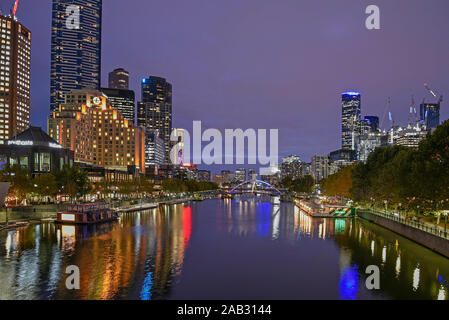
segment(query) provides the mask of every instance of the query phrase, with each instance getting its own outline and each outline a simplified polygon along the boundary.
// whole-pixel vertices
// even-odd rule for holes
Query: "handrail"
[[[422,222],[418,220],[413,220],[401,217],[395,216],[391,214],[388,214],[384,212],[380,212],[372,209],[357,209],[357,211],[369,213],[377,215],[388,219],[408,226],[442,238],[449,240],[449,234],[448,230],[446,230],[436,225],[430,224],[426,222]]]

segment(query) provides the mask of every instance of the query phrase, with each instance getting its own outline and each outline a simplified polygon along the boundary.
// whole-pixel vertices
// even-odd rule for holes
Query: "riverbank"
[[[424,223],[390,215],[366,209],[357,209],[356,216],[374,223],[390,230],[402,236],[428,248],[448,258],[449,258],[449,233],[437,227],[433,228]]]
[[[0,211],[0,228],[5,227],[6,223],[12,224],[21,223],[39,222],[43,220],[56,218],[57,212],[60,211],[60,205],[56,204],[52,204],[48,205],[38,205],[26,207],[15,207],[5,208]],[[171,198],[148,199],[145,201],[137,203],[132,203],[136,201],[125,200],[118,203],[111,203],[111,207],[118,211],[120,213],[126,213],[147,210],[153,209],[163,205],[174,205],[195,200],[194,197],[186,197],[177,198],[169,197]],[[209,194],[203,199],[209,199],[217,197],[217,195]]]

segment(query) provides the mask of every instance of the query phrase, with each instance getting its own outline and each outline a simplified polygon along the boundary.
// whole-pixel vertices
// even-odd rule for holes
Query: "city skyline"
[[[431,40],[433,28],[444,28],[446,22],[441,19],[424,33],[411,23],[417,14],[406,7],[400,9],[384,1],[378,1],[383,11],[381,31],[369,31],[364,28],[364,5],[345,7],[348,1],[341,1],[342,8],[334,4],[326,8],[308,4],[308,9],[325,16],[331,13],[340,19],[320,19],[320,24],[307,35],[299,26],[312,22],[307,19],[302,22],[293,21],[293,14],[287,14],[285,25],[298,27],[298,41],[285,42],[292,31],[276,40],[279,49],[287,58],[284,64],[276,61],[274,52],[262,43],[265,39],[264,31],[270,26],[276,29],[269,34],[273,36],[285,26],[276,19],[265,21],[250,15],[247,5],[242,5],[238,18],[248,17],[235,23],[242,28],[240,33],[235,27],[225,33],[223,19],[230,18],[231,5],[227,5],[217,22],[211,19],[216,12],[213,6],[207,6],[199,11],[199,16],[209,23],[211,28],[202,29],[197,25],[192,26],[200,35],[191,34],[188,39],[199,46],[188,46],[181,36],[186,36],[187,30],[181,30],[191,19],[166,19],[169,28],[158,28],[145,36],[163,40],[161,45],[150,48],[151,56],[141,54],[143,47],[136,42],[134,37],[124,37],[128,27],[119,30],[111,23],[119,13],[126,19],[132,11],[119,1],[109,1],[103,7],[103,40],[105,44],[103,51],[102,85],[106,87],[108,72],[120,66],[131,72],[130,89],[139,92],[140,79],[150,74],[167,78],[174,86],[174,127],[190,128],[192,121],[200,119],[207,127],[224,128],[280,128],[280,158],[289,154],[299,154],[305,160],[316,154],[326,154],[340,147],[340,94],[348,90],[356,90],[363,95],[363,114],[378,115],[385,129],[385,108],[387,97],[391,96],[393,112],[401,125],[406,123],[411,94],[419,101],[424,96],[430,103],[434,99],[423,89],[423,83],[428,82],[446,97],[448,82],[443,76],[449,68],[448,59],[441,59],[448,44]],[[45,85],[45,71],[49,53],[49,26],[52,18],[38,12],[51,10],[51,1],[34,2],[22,1],[17,14],[19,21],[33,31],[31,124],[46,127],[45,109],[49,106]],[[321,54],[312,61],[308,61],[312,53],[309,47],[298,59],[292,59],[292,53],[299,53],[301,40],[313,40],[317,43],[313,50],[328,48],[328,55]],[[438,16],[447,4],[442,1],[434,1],[437,5],[414,2],[414,8],[422,15]],[[140,10],[137,18],[130,22],[129,28],[145,25],[139,18],[142,14],[152,15],[151,7],[168,8],[162,4],[135,1]],[[354,59],[348,59],[341,50],[334,46],[338,41],[350,36],[363,46],[348,55]],[[296,6],[288,4],[278,6],[263,2],[260,9],[264,13],[280,14]],[[254,46],[245,46],[245,35],[253,40],[263,55],[255,61],[249,61],[249,53],[254,54]],[[401,38],[402,47],[391,34],[398,32],[407,27],[414,38]],[[403,13],[403,9],[409,11],[401,26],[391,24],[395,14]],[[212,76],[207,67],[216,61],[218,80],[204,81]],[[232,41],[242,51],[223,47],[218,39]],[[322,62],[329,68],[329,78],[319,82],[319,73],[323,71]],[[172,16],[179,17],[186,4],[179,3]],[[385,62],[365,64],[368,54]],[[393,55],[378,49],[375,44],[398,51]],[[440,119],[448,119],[448,112],[443,101]],[[325,60],[333,56],[342,66],[329,65]],[[115,37],[125,44],[115,51],[116,41],[104,41]],[[423,60],[427,63],[416,64],[417,71],[410,71],[408,65]],[[412,48],[404,64],[400,61],[406,49]],[[38,25],[30,15],[34,9],[40,17]],[[312,74],[305,61],[319,70]],[[205,59],[209,53],[215,53],[215,59]],[[173,53],[168,48],[172,45],[180,49]],[[164,36],[170,35],[175,40],[170,43]],[[398,70],[394,73],[386,73],[393,66]],[[217,54],[219,48],[231,55]],[[204,67],[199,68],[200,57],[204,59]],[[193,2],[191,10],[198,7],[199,2]],[[260,77],[262,71],[267,71],[268,77]],[[166,18],[168,13],[163,11],[160,19]],[[258,28],[249,26],[248,19]],[[129,52],[136,58],[130,60]],[[135,100],[141,100],[138,93]],[[353,16],[352,20],[343,18]],[[199,49],[205,45],[204,52]],[[335,72],[344,69],[344,73]]]
[[[0,300],[177,300],[173,303],[155,304],[170,317],[186,318],[278,317],[280,309],[274,304],[280,300],[449,300],[449,110],[444,102],[449,93],[449,42],[440,40],[449,27],[447,0],[377,0],[376,4],[364,0],[316,1],[266,0],[238,1],[59,0],[10,0],[10,15],[0,4],[0,271]],[[217,301],[194,306],[187,301]]]

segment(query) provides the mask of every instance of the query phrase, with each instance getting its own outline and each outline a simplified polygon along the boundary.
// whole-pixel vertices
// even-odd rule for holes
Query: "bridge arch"
[[[275,191],[280,195],[282,195],[282,192],[272,185],[264,181],[260,180],[248,180],[242,183],[241,183],[235,187],[229,192],[231,193],[235,193],[235,189],[236,190],[241,187],[248,184],[257,185],[257,183],[259,183],[267,186]]]

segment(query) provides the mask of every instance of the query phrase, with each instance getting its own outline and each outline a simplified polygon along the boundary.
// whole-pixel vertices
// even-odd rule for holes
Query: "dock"
[[[315,202],[311,200],[294,200],[295,205],[308,215],[315,218],[351,218],[355,216],[354,209],[349,207],[340,205],[324,204],[320,204]]]

